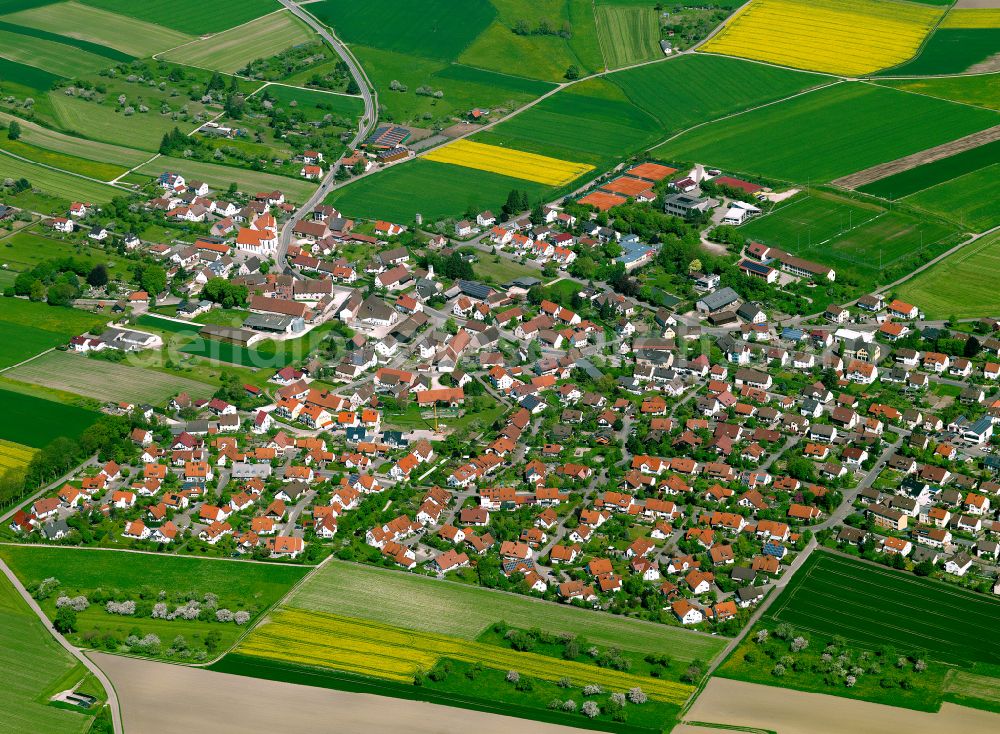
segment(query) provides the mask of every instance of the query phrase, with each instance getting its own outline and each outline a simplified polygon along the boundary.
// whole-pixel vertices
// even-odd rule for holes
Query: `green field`
[[[115,61],[104,56],[80,49],[69,43],[62,43],[30,36],[25,33],[10,30],[13,26],[6,24],[0,31],[0,44],[4,57],[10,60],[30,65],[59,76],[70,77],[80,73],[95,72],[112,65]]]
[[[48,99],[52,106],[56,126],[63,131],[106,143],[153,152],[157,151],[164,134],[179,126],[185,132],[188,125],[193,129],[194,124],[174,122],[169,115],[162,115],[154,109],[149,112],[126,116],[116,108],[95,102],[68,96],[56,90],[48,93]]]
[[[328,114],[354,120],[362,115],[364,107],[362,99],[358,97],[278,84],[269,84],[265,91],[277,104],[293,106],[296,111],[303,114],[307,120],[318,121]]]
[[[412,222],[415,213],[420,212],[427,221],[462,213],[467,210],[480,211],[484,208],[499,209],[512,189],[525,190],[533,202],[541,200],[549,189],[544,185],[487,172],[430,161],[416,160],[364,178],[332,193],[326,200],[351,217],[380,218],[403,222]]]
[[[310,181],[273,174],[179,158],[162,156],[136,169],[138,173],[156,176],[166,170],[175,171],[187,177],[205,181],[211,187],[217,190],[225,191],[231,183],[235,182],[240,190],[249,193],[260,191],[282,190],[292,202],[304,201],[316,189],[316,184]]]
[[[7,368],[46,350],[66,343],[66,338],[61,334],[47,331],[28,325],[15,324],[0,320],[0,369]]]
[[[609,5],[595,7],[598,37],[607,67],[613,69],[656,58],[663,55],[659,46],[660,34],[657,11],[651,6]]]
[[[215,33],[249,21],[280,8],[276,0],[218,0],[207,5],[201,0],[144,0],[140,3],[130,0],[80,0],[83,4],[130,16],[147,22],[161,25],[195,36],[206,33]]]
[[[551,633],[565,632],[584,635],[594,644],[620,647],[627,650],[668,653],[676,660],[710,659],[722,649],[724,642],[721,638],[695,634],[677,628],[642,622],[460,584],[445,583],[417,575],[330,560],[289,597],[285,606],[377,621],[420,631],[446,634],[473,641],[489,625],[499,620],[539,627]]]
[[[0,438],[35,448],[43,448],[56,438],[63,436],[75,439],[98,418],[96,412],[0,388],[0,399],[6,411],[6,418],[0,426]],[[10,373],[3,373],[6,378]]]
[[[960,664],[983,662],[994,664],[1000,662],[1000,629],[993,623],[1000,612],[1000,600],[943,583],[892,570],[842,556],[820,551],[812,554],[768,612],[767,617],[778,622],[787,622],[796,628],[830,636],[839,635],[863,647],[895,646],[900,652],[911,652],[942,662]],[[955,617],[963,618],[965,625],[954,625]]]
[[[49,150],[21,140],[11,140],[4,136],[0,138],[0,148],[8,152],[34,162],[102,181],[112,181],[128,170],[112,164],[90,160],[75,156]]]
[[[936,265],[896,288],[897,296],[918,305],[928,318],[939,319],[949,318],[953,315],[962,318],[1000,316],[1000,294],[996,287],[996,272],[1000,265],[1000,234],[995,233],[966,246]]]
[[[293,358],[292,354],[283,350],[279,351],[274,348],[274,342],[262,342],[259,346],[255,345],[250,348],[205,338],[198,337],[181,348],[182,352],[215,361],[257,368],[280,368],[286,366]]]
[[[880,84],[954,101],[1000,110],[1000,73],[939,78],[915,79],[881,80]]]
[[[127,15],[110,12],[71,1],[40,6],[2,17],[2,20],[110,47],[135,57],[145,57],[192,40],[190,36],[162,26],[135,19]]]
[[[83,200],[95,203],[105,203],[115,196],[122,195],[122,190],[100,183],[66,173],[49,169],[37,164],[0,153],[0,170],[5,178],[26,178],[34,188],[69,201]]]
[[[991,229],[1000,224],[1000,162],[943,183],[935,185],[903,199],[908,203],[956,222],[966,231],[981,232]]]
[[[5,378],[85,396],[104,402],[126,401],[164,406],[168,399],[180,392],[188,392],[193,398],[210,397],[215,389],[208,384],[126,363],[115,363],[57,351],[45,355],[22,366],[4,373]],[[139,362],[144,359],[158,360],[162,357],[157,353],[129,357]]]
[[[802,193],[777,205],[772,212],[757,218],[742,227],[741,231],[750,239],[792,251],[812,245],[820,246],[829,240],[842,234],[848,229],[868,221],[884,213],[885,209],[875,204],[852,200],[844,196],[823,192],[814,191],[809,194]]]
[[[29,326],[62,335],[66,339],[86,332],[94,328],[103,330],[101,325],[107,322],[107,317],[77,309],[51,306],[17,298],[2,298],[0,302],[0,322]]]
[[[940,28],[926,41],[920,54],[913,60],[901,66],[880,72],[884,76],[909,76],[959,74],[988,59],[1000,49],[1000,29]]]
[[[151,158],[150,153],[121,146],[89,140],[47,128],[30,121],[18,118],[5,112],[0,112],[0,123],[7,125],[17,118],[22,130],[20,141],[44,149],[92,161],[100,161],[106,164],[130,168]]]
[[[197,40],[164,53],[163,58],[199,67],[231,73],[237,71],[254,59],[271,57],[290,47],[313,40],[315,36],[307,25],[287,11],[271,14],[234,29],[217,34],[207,39]]]
[[[3,575],[0,579],[0,662],[6,670],[17,672],[9,676],[0,696],[0,704],[4,711],[3,729],[10,732],[33,732],[39,734],[65,734],[71,732],[88,732],[94,717],[77,710],[72,711],[48,705],[48,698],[57,692],[73,687],[88,675],[86,669],[79,663],[53,638],[7,578]]]
[[[0,57],[0,79],[5,89],[15,87],[42,93],[50,89],[62,77],[32,66]]]
[[[738,172],[796,182],[826,181],[933,147],[1000,123],[1000,114],[863,83],[841,83],[772,106],[708,125],[684,134],[656,149],[659,156],[672,160],[692,160]]]
[[[582,82],[552,96],[519,115],[498,125],[478,139],[551,156],[603,165],[694,125],[785,97],[823,82],[825,77],[721,57],[699,55],[682,57],[612,74],[600,79]],[[719,78],[730,80],[730,84],[718,85]]]
[[[92,266],[101,263],[107,265],[112,278],[126,277],[128,273],[127,265],[128,261],[116,252],[107,252],[92,246],[53,239],[28,231],[20,231],[0,241],[0,262],[15,270],[28,270],[44,260],[71,256]],[[85,196],[80,198],[90,202]],[[0,313],[4,306],[0,305]]]
[[[127,553],[110,550],[70,548],[3,546],[0,555],[26,587],[53,576],[60,581],[60,592],[68,595],[87,594],[99,589],[138,601],[142,598],[155,601],[161,589],[172,602],[176,595],[190,594],[199,600],[207,593],[217,594],[219,608],[244,609],[256,616],[280,599],[308,570],[302,567],[160,554]],[[199,638],[214,630],[221,635],[219,651],[227,649],[245,629],[235,625],[202,621],[152,619],[148,616],[123,617],[106,613],[101,605],[92,605],[78,616],[79,634],[72,636],[74,642],[86,647],[101,645],[100,637],[109,632],[122,640],[135,627],[144,635],[150,633],[158,635],[166,648],[177,633],[185,635],[193,648],[199,644]],[[44,612],[53,616],[55,597],[51,597],[41,604]],[[96,629],[100,635],[89,643],[81,636]]]
[[[858,188],[862,192],[893,200],[902,198],[936,185],[950,181],[966,174],[981,170],[1000,162],[1000,140],[964,151],[887,177]],[[970,195],[976,193],[970,190]]]

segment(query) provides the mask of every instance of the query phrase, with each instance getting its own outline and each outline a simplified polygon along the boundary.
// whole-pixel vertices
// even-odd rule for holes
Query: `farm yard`
[[[193,397],[209,397],[215,391],[212,386],[195,380],[129,365],[109,362],[63,352],[51,352],[21,366],[3,373],[5,377],[12,380],[38,385],[95,399],[103,402],[114,401],[125,401],[163,405],[171,397],[181,392],[188,392]]]
[[[826,87],[768,107],[709,124],[679,136],[654,150],[659,157],[669,160],[694,160],[738,172],[789,181],[825,181],[927,149],[1000,123],[1000,116],[993,112],[867,84],[853,82]],[[754,146],[741,144],[747,140],[755,140]],[[910,121],[901,127],[899,120]]]
[[[1000,611],[1000,601],[937,581],[920,578],[831,553],[817,552],[812,554],[767,615],[773,621],[790,623],[793,627],[829,636],[839,635],[856,644],[870,648],[888,644],[903,652],[913,652],[944,663],[967,664],[975,662],[1000,663],[1000,631],[991,622]],[[957,627],[952,623],[956,615],[968,623]]]
[[[283,11],[270,14],[236,28],[174,48],[161,55],[166,59],[204,68],[231,73],[237,71],[253,60],[275,55],[288,48],[314,39],[312,31],[289,11]]]
[[[924,39],[944,13],[946,8],[907,2],[864,0],[826,0],[821,5],[803,0],[755,0],[733,17],[722,31],[702,46],[703,51],[748,58],[791,67],[847,76],[861,76],[907,61],[917,52]]]
[[[723,647],[722,640],[702,635],[693,635],[675,628],[593,613],[589,611],[459,584],[438,582],[424,577],[331,560],[284,602],[286,608],[314,611],[383,623],[423,632],[452,635],[466,640],[475,640],[485,628],[497,621],[531,619],[534,625],[554,634],[565,633],[584,635],[590,642],[640,652],[668,653],[676,660],[710,659]]]
[[[548,157],[516,150],[512,150],[462,139],[435,149],[424,157],[428,160],[495,173],[556,187],[568,184],[589,171],[593,170],[593,166]]]
[[[43,448],[55,439],[61,436],[76,438],[97,419],[98,414],[93,411],[44,399],[27,394],[6,389],[0,387],[0,399],[6,410],[6,418],[0,426],[0,439],[13,442],[35,448]]]
[[[928,318],[942,319],[951,317],[966,318],[993,316],[1000,313],[1000,298],[996,286],[996,272],[1000,265],[1000,234],[991,234],[963,248],[929,269],[896,288],[897,297],[920,303]]]
[[[656,58],[662,54],[659,45],[659,26],[656,10],[650,6],[612,5],[599,5],[595,7],[597,32],[606,65],[610,69],[618,68],[639,62]]]
[[[89,675],[86,669],[68,654],[50,634],[5,576],[0,575],[0,662],[6,670],[18,672],[9,676],[0,695],[0,705],[4,710],[4,728],[12,732],[19,731],[41,734],[64,734],[89,731],[94,717],[77,709],[69,710],[46,704],[48,698],[58,692],[75,686]]]

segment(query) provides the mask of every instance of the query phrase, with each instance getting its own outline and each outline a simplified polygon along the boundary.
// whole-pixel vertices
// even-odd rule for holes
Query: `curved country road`
[[[35,600],[27,591],[16,576],[4,562],[0,560],[0,568],[24,600],[39,618],[46,629],[70,654],[87,668],[101,683],[108,695],[108,703],[112,716],[114,734],[123,734],[120,704],[114,687],[110,680],[100,668],[77,648],[68,642],[65,637],[54,628]]]
[[[355,149],[377,122],[376,94],[365,73],[340,41],[321,23],[313,16],[304,10],[293,0],[280,0],[281,4],[293,14],[312,28],[337,54],[347,66],[350,74],[360,89],[360,95],[364,102],[364,113],[360,121],[357,132],[348,147]],[[295,223],[304,215],[309,213],[323,200],[334,180],[340,165],[339,160],[333,163],[317,189],[313,194],[288,220],[282,230],[274,262],[282,272],[286,265],[286,255]]]

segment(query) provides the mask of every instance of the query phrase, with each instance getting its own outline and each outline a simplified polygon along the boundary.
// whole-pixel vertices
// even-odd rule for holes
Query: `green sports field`
[[[656,58],[662,55],[659,45],[660,35],[657,12],[652,6],[604,5],[595,7],[598,36],[606,64],[608,68],[617,68]]]
[[[215,391],[211,385],[186,378],[123,363],[115,363],[57,351],[44,355],[26,364],[4,373],[5,378],[30,384],[34,384],[103,401],[125,401],[163,405],[173,396],[181,392],[188,392],[193,398],[210,397]],[[161,358],[159,354],[153,353],[132,358],[136,360]]]
[[[1000,123],[1000,115],[993,112],[863,83],[841,83],[787,101],[698,128],[675,139],[656,149],[657,154],[665,159],[695,161],[737,172],[795,182],[826,181],[933,147]]]
[[[110,47],[136,57],[145,57],[192,40],[191,36],[123,14],[111,12],[72,1],[44,5],[4,16],[2,20]]]
[[[6,577],[0,574],[0,662],[10,673],[0,695],[0,705],[4,709],[3,729],[12,732],[32,732],[36,734],[68,734],[72,732],[88,732],[94,717],[79,710],[68,710],[47,705],[48,698],[58,692],[73,687],[88,675],[87,670],[59,645]]]
[[[332,193],[326,200],[349,216],[386,219],[409,223],[419,211],[427,221],[463,213],[468,209],[479,211],[485,208],[499,209],[512,189],[527,191],[532,202],[542,199],[549,188],[543,185],[488,172],[424,160],[416,160],[361,179]]]
[[[839,635],[859,645],[873,648],[893,644],[899,651],[924,655],[936,661],[964,664],[980,661],[995,664],[1000,662],[1000,629],[994,623],[1000,613],[1000,600],[943,583],[818,550],[813,553],[766,614],[770,619],[823,635]],[[955,619],[963,619],[963,624],[955,625]]]
[[[421,631],[440,633],[473,640],[489,625],[497,621],[530,620],[530,624],[552,633],[565,632],[583,635],[593,644],[618,646],[628,650],[669,653],[675,660],[712,659],[722,648],[725,640],[652,623],[648,623],[459,584],[442,582],[413,574],[330,560],[291,595],[285,604],[289,607],[372,620]]]
[[[750,239],[791,251],[795,251],[813,246],[820,246],[850,229],[883,214],[886,209],[877,205],[826,192],[814,191],[808,194],[802,193],[780,204],[770,213],[752,220],[740,229]]]
[[[995,233],[966,246],[936,265],[896,288],[897,296],[919,306],[931,319],[945,319],[954,315],[960,318],[970,318],[990,316],[1000,316],[1000,294],[996,286],[996,273],[1000,267],[1000,233]]]
[[[93,411],[40,398],[30,395],[0,388],[0,401],[4,406],[7,418],[0,425],[0,438],[35,448],[43,448],[56,438],[63,436],[75,439],[98,418],[98,414]],[[11,373],[4,373],[5,378]]]

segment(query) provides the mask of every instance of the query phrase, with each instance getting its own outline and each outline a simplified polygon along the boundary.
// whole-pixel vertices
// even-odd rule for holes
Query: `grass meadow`
[[[62,130],[98,141],[156,153],[164,134],[180,126],[167,115],[162,115],[154,110],[148,113],[126,116],[113,107],[75,97],[71,97],[54,90],[47,97],[52,106],[54,123]],[[192,109],[198,107],[191,102]]]
[[[996,287],[996,273],[1000,265],[1000,233],[994,233],[964,247],[944,260],[896,288],[896,295],[912,303],[918,303],[929,319],[938,319],[950,318],[953,314],[960,319],[1000,315],[1000,294]]]
[[[657,11],[651,6],[609,5],[595,6],[597,33],[605,62],[608,68],[613,69],[660,57],[662,53],[659,46],[660,34]]]
[[[193,398],[210,397],[215,391],[211,385],[194,380],[123,363],[115,363],[57,351],[42,356],[22,366],[4,373],[8,379],[34,384],[80,395],[104,402],[111,401],[124,401],[162,405],[179,392],[188,392]],[[150,359],[160,359],[160,354],[150,354]]]
[[[0,137],[0,148],[30,161],[102,181],[112,181],[128,170],[122,167],[49,150],[21,140],[11,140],[5,137]]]
[[[424,632],[444,634],[472,641],[488,626],[501,620],[540,628],[551,633],[563,632],[583,635],[594,644],[612,646],[643,653],[653,652],[670,654],[675,660],[710,659],[722,649],[724,640],[671,627],[603,614],[582,609],[454,583],[440,581],[412,574],[341,562],[331,559],[286,600],[285,607],[369,620]]]
[[[2,17],[5,21],[95,43],[115,49],[135,57],[145,57],[192,40],[190,36],[161,25],[157,25],[131,17],[127,14],[120,14],[85,5],[72,0],[28,9]]]
[[[670,160],[692,160],[737,172],[795,182],[826,181],[933,147],[1000,123],[1000,117],[996,113],[862,83],[844,83],[815,91],[784,102],[704,126],[680,136],[656,149],[658,156]]]
[[[17,672],[8,676],[0,696],[0,705],[4,712],[4,729],[11,732],[32,732],[36,734],[63,734],[88,732],[94,717],[79,710],[69,710],[48,705],[48,698],[58,692],[74,686],[87,676],[87,670],[59,645],[6,577],[0,575],[0,662],[6,670]]]
[[[276,0],[220,0],[207,4],[199,0],[144,0],[140,3],[130,0],[80,0],[83,4],[121,14],[176,30],[194,36],[210,33],[217,33],[282,8]]]
[[[27,270],[47,259],[71,256],[92,266],[101,263],[107,265],[111,277],[124,278],[128,277],[127,260],[114,252],[108,252],[95,247],[73,243],[47,237],[31,231],[20,231],[0,241],[0,262],[15,270]],[[10,303],[0,301],[0,319],[8,306],[18,308],[9,304],[19,304],[23,301],[11,301]],[[89,202],[93,199],[82,197]],[[31,304],[36,307],[41,304]]]
[[[83,200],[95,203],[106,203],[114,197],[122,194],[122,190],[108,185],[62,172],[53,170],[37,164],[0,153],[0,162],[5,177],[14,178],[25,178],[31,183],[33,188],[68,201]]]
[[[43,330],[47,332],[58,334],[66,340],[73,336],[84,333],[91,329],[103,329],[102,324],[106,323],[107,317],[77,309],[50,306],[46,304],[15,298],[2,298],[0,302],[0,322]]]
[[[1000,162],[923,190],[904,199],[907,203],[951,220],[957,222],[963,230],[977,233],[986,231],[1000,224],[1000,208],[996,205],[1000,198]]]
[[[880,84],[963,103],[1000,110],[1000,72],[996,73],[937,78],[880,80]]]
[[[40,329],[27,325],[15,324],[0,320],[0,369],[7,368],[46,350],[66,343],[66,338],[61,334]]]
[[[105,56],[78,48],[69,43],[63,43],[31,36],[19,30],[12,30],[20,27],[4,24],[0,29],[0,45],[4,50],[5,57],[11,60],[35,67],[59,76],[70,77],[83,73],[95,72],[112,65],[116,61]]]
[[[234,29],[217,34],[207,39],[197,40],[164,53],[162,58],[200,67],[231,73],[236,72],[255,59],[273,56],[290,47],[313,40],[315,36],[307,25],[287,11],[265,16]]]
[[[251,192],[281,189],[292,202],[304,201],[316,189],[316,184],[307,180],[288,177],[274,174],[167,156],[162,156],[136,169],[138,173],[154,176],[165,170],[177,171],[186,177],[205,181],[212,188],[223,191],[234,181],[241,190]]]
[[[18,118],[5,112],[0,112],[0,123],[7,125],[16,118],[23,129],[19,141],[32,145],[38,148],[92,161],[101,161],[103,164],[130,168],[151,158],[150,153],[112,144],[84,139],[44,127],[34,122]],[[9,142],[3,135],[0,141]]]

